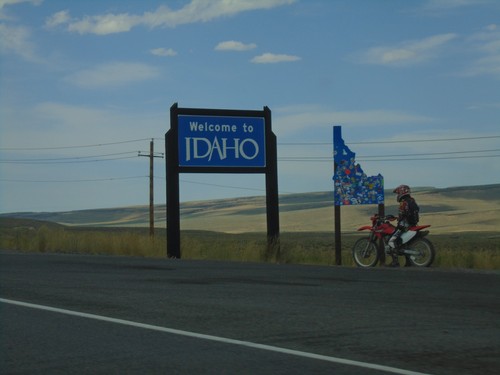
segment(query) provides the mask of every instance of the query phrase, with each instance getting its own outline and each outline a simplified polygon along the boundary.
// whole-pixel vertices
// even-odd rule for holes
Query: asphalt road
[[[11,374],[333,374],[429,373],[434,374],[500,374],[500,272],[447,271],[435,269],[375,269],[197,261],[78,255],[28,254],[0,251],[0,374]]]

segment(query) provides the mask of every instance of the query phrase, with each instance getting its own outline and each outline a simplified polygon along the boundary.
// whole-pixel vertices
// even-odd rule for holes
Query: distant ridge
[[[446,231],[474,230],[483,231],[500,231],[500,184],[474,186],[462,186],[445,188],[423,187],[413,188],[414,195],[422,209],[421,221],[433,225],[433,230]],[[265,232],[265,217],[266,209],[264,196],[255,196],[190,202],[181,203],[181,229],[202,229],[226,232]],[[0,214],[1,219],[26,219],[52,222],[66,225],[81,226],[147,227],[149,223],[149,206],[133,206],[129,207],[94,209],[59,212],[24,212]],[[333,231],[333,191],[289,194],[280,196],[280,221],[281,231]],[[368,224],[370,215],[378,210],[375,205],[342,207],[342,230],[354,230],[360,225]],[[155,227],[165,227],[166,208],[164,204],[155,205]],[[396,213],[397,207],[391,190],[386,190],[386,213]]]

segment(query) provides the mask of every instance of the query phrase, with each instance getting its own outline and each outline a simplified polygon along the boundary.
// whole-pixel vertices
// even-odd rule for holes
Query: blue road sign
[[[265,126],[265,119],[260,117],[237,117],[194,115],[178,115],[178,130],[179,166],[185,167],[266,167]]]

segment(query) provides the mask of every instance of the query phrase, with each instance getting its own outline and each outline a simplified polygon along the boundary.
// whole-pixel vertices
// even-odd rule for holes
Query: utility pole
[[[149,181],[150,179],[149,188],[149,233],[151,237],[154,237],[154,158],[157,157],[163,158],[164,154],[162,153],[155,156],[154,149],[154,139],[151,139],[150,144],[150,149],[149,154],[143,154],[139,152],[138,156],[142,156],[149,157],[150,161],[150,164]]]

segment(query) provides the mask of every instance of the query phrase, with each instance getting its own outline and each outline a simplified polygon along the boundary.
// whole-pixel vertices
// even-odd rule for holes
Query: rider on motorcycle
[[[412,226],[417,225],[419,218],[419,208],[414,198],[410,196],[411,190],[408,185],[400,185],[392,191],[397,195],[397,200],[399,203],[399,208],[398,223],[395,231],[389,241],[389,245],[391,249],[391,254],[393,258],[392,266],[398,266],[399,264],[397,256],[397,251],[402,244],[401,236],[405,232]]]

